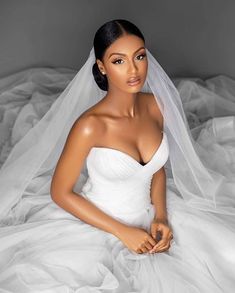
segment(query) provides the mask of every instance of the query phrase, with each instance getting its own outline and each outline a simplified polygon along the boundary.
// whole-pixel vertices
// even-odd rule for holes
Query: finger
[[[145,243],[143,243],[138,247],[138,251],[141,251],[141,253],[147,252],[149,250],[145,247]]]
[[[168,244],[161,246],[163,247],[157,248],[152,248],[154,249],[150,252],[152,253],[160,252],[164,251],[170,247],[170,242],[166,243]]]
[[[154,251],[156,251],[160,249],[169,243],[170,239],[166,238],[162,238],[153,248]]]
[[[158,233],[154,233],[153,235],[152,233],[152,237],[151,242],[149,239],[149,241],[152,245],[156,245],[160,238],[161,238],[161,234],[159,235]]]
[[[162,236],[159,242],[158,243],[160,246],[160,241],[163,239],[169,239],[171,234],[172,234],[172,232],[168,227],[164,227],[162,230]]]
[[[145,243],[143,243],[139,246],[138,250],[142,252],[142,253],[147,251],[147,248],[145,247]]]
[[[151,225],[151,233],[154,238],[155,238],[158,230],[158,224],[154,223]]]
[[[152,227],[151,234],[156,243],[155,244],[160,240],[162,235],[161,231],[158,230],[157,227]]]
[[[168,243],[168,238],[163,238],[154,246],[154,250],[156,247],[157,249],[162,247],[162,246],[166,245],[167,241]]]
[[[148,251],[148,249],[146,247],[142,247],[141,249],[143,253],[149,252]]]
[[[164,242],[164,239],[168,239],[169,238],[167,229],[162,229],[162,231],[157,233],[159,234],[157,235],[158,237],[156,240],[158,245],[161,245],[162,242]]]
[[[159,249],[155,252],[162,252],[166,251],[170,248],[170,244],[169,244],[165,246],[160,249]]]
[[[166,247],[170,246],[171,244],[171,242],[169,238],[168,243],[167,241],[165,245],[161,245],[160,247],[156,247],[155,250],[157,252],[165,248]]]
[[[148,250],[150,250],[155,246],[150,244],[152,243],[147,242],[145,245]]]
[[[152,231],[154,230],[151,231],[151,235],[155,240],[157,236],[157,231],[156,230]]]
[[[157,241],[153,238],[151,236],[148,238],[148,242],[153,246],[155,246],[157,243]]]

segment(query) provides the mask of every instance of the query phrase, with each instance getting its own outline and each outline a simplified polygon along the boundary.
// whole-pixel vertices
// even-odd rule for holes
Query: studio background
[[[64,67],[79,70],[86,60],[91,49],[94,35],[98,27],[105,22],[115,18],[125,18],[136,24],[142,31],[146,39],[146,45],[151,51],[170,77],[195,77],[208,78],[212,76],[222,74],[235,79],[234,55],[235,47],[234,29],[235,25],[235,1],[229,0],[179,0],[175,1],[169,0],[162,1],[150,0],[145,1],[135,0],[124,1],[96,0],[0,0],[0,78],[24,69],[32,67]]]

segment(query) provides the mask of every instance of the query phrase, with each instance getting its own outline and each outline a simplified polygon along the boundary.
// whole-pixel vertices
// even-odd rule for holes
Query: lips
[[[140,77],[134,77],[130,78],[127,82],[128,83],[132,83],[136,82],[140,80]]]

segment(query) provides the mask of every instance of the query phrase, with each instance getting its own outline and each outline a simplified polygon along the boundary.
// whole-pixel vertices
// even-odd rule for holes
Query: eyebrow
[[[121,55],[126,56],[126,54],[122,53],[114,53],[110,54],[109,58],[113,55]],[[145,47],[141,47],[135,51],[134,54],[140,50],[141,49],[145,49]]]

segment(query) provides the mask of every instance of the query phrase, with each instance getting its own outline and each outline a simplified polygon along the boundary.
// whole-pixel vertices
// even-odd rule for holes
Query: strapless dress
[[[150,254],[146,253],[140,254],[130,250],[115,236],[91,225],[70,214],[51,201],[46,203],[41,199],[33,211],[26,214],[20,225],[5,227],[1,228],[0,261],[0,292],[35,293],[108,293],[233,293],[235,286],[235,248],[234,217],[227,216],[226,219],[210,212],[205,212],[191,208],[185,204],[176,187],[172,178],[167,178],[166,192],[168,221],[173,231],[174,237],[169,250],[159,253]],[[166,164],[169,157],[169,147],[167,135],[163,132],[162,140],[150,160],[144,166],[128,154],[118,150],[106,147],[93,147],[90,151],[86,160],[87,164],[88,177],[79,194],[90,201],[105,212],[119,221],[131,226],[142,228],[150,233],[150,225],[155,213],[155,209],[151,202],[150,194],[151,182],[153,174]]]

